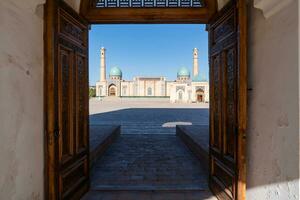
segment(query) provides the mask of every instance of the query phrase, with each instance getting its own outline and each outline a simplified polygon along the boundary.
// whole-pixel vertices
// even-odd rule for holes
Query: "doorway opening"
[[[201,88],[196,91],[197,98],[197,102],[204,102],[205,97],[204,99],[205,95],[203,89],[202,90]]]
[[[102,190],[101,196],[108,192],[117,194],[117,190],[129,191],[136,190],[145,190],[144,196],[159,195],[161,190],[170,191],[169,194],[187,195],[192,196],[188,191],[188,187],[195,190],[194,196],[201,198],[205,196],[214,199],[207,186],[208,173],[207,168],[208,160],[202,161],[192,154],[179,135],[184,135],[190,132],[202,138],[201,143],[205,149],[204,154],[208,154],[209,128],[209,99],[205,102],[198,102],[197,96],[199,88],[203,88],[201,95],[209,96],[208,68],[208,35],[204,25],[144,25],[124,25],[92,25],[89,34],[89,59],[90,87],[101,88],[109,93],[104,93],[97,89],[96,96],[90,98],[90,137],[94,139],[102,135],[113,136],[119,131],[118,135],[110,144],[104,153],[101,153],[93,163],[91,170],[91,188],[86,198],[91,198],[98,190]],[[114,38],[114,34],[119,36]],[[201,129],[201,133],[196,133]],[[137,199],[142,198],[137,195]]]
[[[108,89],[109,91],[109,96],[116,96],[116,90],[117,90],[115,85],[110,85]]]
[[[86,0],[82,2],[81,13],[90,23],[209,23],[208,30],[209,34],[210,86],[210,95],[204,94],[204,98],[210,97],[209,120],[209,138],[208,169],[210,190],[219,198],[230,199],[244,199],[245,191],[245,155],[246,101],[246,17],[245,13],[246,7],[244,1],[230,1],[221,11],[217,11],[216,1],[201,1],[200,5],[188,4],[187,8],[178,7],[174,8],[157,8],[157,3],[145,8],[148,4],[139,4],[140,9],[133,8],[131,3],[127,9],[119,8],[121,4],[111,5],[105,3],[102,11],[101,2],[97,1],[92,3]],[[92,155],[89,151],[89,124],[93,119],[88,119],[88,59],[88,23],[62,1],[47,1],[46,8],[45,31],[45,52],[46,56],[45,85],[46,132],[49,133],[46,142],[46,159],[47,177],[46,192],[50,199],[76,199],[86,192],[90,184],[89,166]],[[185,87],[188,81],[192,86],[195,79],[191,79],[186,67],[181,67],[177,74],[176,80],[172,88],[174,96],[170,101],[178,102],[177,97],[188,103],[198,100],[198,96],[192,93],[196,91]],[[156,100],[155,91],[166,93],[168,87],[162,87],[162,82],[167,81],[162,77],[144,77],[136,77],[132,90],[147,96],[147,88],[150,88]],[[114,94],[118,96],[129,93],[129,86],[124,85],[120,87],[122,80],[122,71],[116,67],[111,69],[110,80],[115,84],[115,88],[110,90],[105,87],[98,93]],[[188,122],[175,123],[169,120],[161,126],[164,127],[176,128],[179,138],[184,141],[195,155],[199,155],[198,150],[190,146],[193,136],[186,133],[194,131],[178,126],[192,124]],[[118,125],[112,137],[106,138],[109,144],[122,130]],[[141,176],[132,176],[130,181],[139,181]],[[160,147],[172,147],[171,143],[164,143]],[[145,129],[146,125],[140,124],[138,131]],[[160,146],[154,146],[150,142],[150,151]],[[152,115],[153,119],[159,119],[160,114]],[[144,83],[144,88],[137,87],[140,83]],[[101,147],[107,147],[108,145],[105,141]],[[105,149],[101,148],[97,152],[103,153]],[[163,152],[166,148],[161,148],[157,152]],[[182,95],[175,95],[181,89]],[[131,111],[128,119],[134,116]],[[98,100],[105,101],[100,95]],[[141,109],[137,109],[136,113],[141,113]],[[158,85],[163,89],[157,91]],[[197,70],[193,70],[193,75],[197,73]],[[115,116],[114,110],[110,115]],[[173,116],[182,116],[180,113]],[[188,169],[184,167],[175,169]]]

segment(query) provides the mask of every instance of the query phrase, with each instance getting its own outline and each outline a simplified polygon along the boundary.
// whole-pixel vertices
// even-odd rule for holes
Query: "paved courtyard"
[[[204,190],[207,189],[207,178],[204,171],[196,157],[191,153],[179,138],[174,135],[156,135],[154,136],[149,134],[145,135],[140,134],[138,135],[121,135],[114,144],[110,147],[102,158],[96,163],[92,173],[92,188],[104,190],[105,189],[125,189],[129,190],[142,188],[150,190],[165,189],[171,190],[182,189]]]
[[[209,117],[208,104],[174,104],[163,101],[111,101],[113,102],[106,101],[90,100],[90,125],[121,125],[122,129],[120,134],[175,134],[175,128],[176,124],[189,125],[208,125]]]
[[[90,123],[94,128],[98,125],[121,125],[121,135],[107,150],[102,157],[97,160],[91,172],[91,190],[84,198],[85,200],[92,199],[165,199],[180,200],[203,199],[215,199],[209,191],[207,183],[207,175],[203,169],[200,161],[193,155],[176,134],[175,126],[178,124],[197,125],[208,125],[208,104],[173,104],[166,102],[134,101],[114,102],[90,100]]]

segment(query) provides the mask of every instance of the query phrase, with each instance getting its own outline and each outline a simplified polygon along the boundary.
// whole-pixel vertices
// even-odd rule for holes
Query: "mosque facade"
[[[100,54],[100,81],[96,82],[96,93],[97,97],[104,98],[109,96],[112,97],[124,97],[139,98],[143,97],[152,98],[169,98],[171,103],[186,103],[209,102],[209,84],[206,79],[200,78],[198,62],[198,49],[194,47],[193,54],[193,63],[192,76],[188,68],[184,67],[180,68],[177,72],[177,79],[173,81],[168,81],[165,76],[153,77],[146,77],[138,76],[134,77],[132,81],[122,80],[122,72],[120,68],[116,67],[112,67],[110,70],[108,80],[106,77],[106,49],[101,47]]]

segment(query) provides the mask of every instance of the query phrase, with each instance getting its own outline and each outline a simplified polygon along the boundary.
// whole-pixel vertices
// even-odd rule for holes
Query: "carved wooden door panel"
[[[210,62],[210,152],[210,167],[209,184],[212,191],[220,199],[245,199],[245,164],[245,150],[246,108],[246,101],[247,83],[246,74],[247,70],[246,61],[246,9],[245,0],[230,3],[219,13],[218,13],[209,25],[209,42],[210,48],[209,52]]]
[[[47,180],[46,187],[47,199],[78,199],[88,190],[89,184],[89,168],[88,111],[88,67],[87,63],[88,45],[88,25],[78,14],[62,1],[56,0],[46,2],[46,32],[45,37],[46,46],[45,53],[46,58],[45,69],[45,93],[46,103],[45,107],[46,111],[46,139],[47,143],[46,156]]]

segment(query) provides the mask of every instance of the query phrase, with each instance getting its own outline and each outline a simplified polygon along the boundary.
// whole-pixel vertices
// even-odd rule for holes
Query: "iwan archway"
[[[110,85],[108,90],[109,90],[108,94],[110,95],[108,96],[116,96],[117,92],[117,89],[115,85],[113,84],[111,85]]]
[[[205,98],[204,95],[204,93],[203,88],[202,90],[201,88],[196,91],[196,96],[197,102],[203,102]]]
[[[45,12],[45,106],[46,154],[45,158],[46,180],[45,186],[47,199],[78,199],[88,190],[90,182],[89,176],[88,107],[88,29],[89,24],[98,23],[104,24],[121,23],[197,23],[207,24],[209,35],[210,85],[210,126],[209,171],[209,184],[212,191],[219,199],[245,199],[246,181],[245,144],[247,92],[246,27],[246,0],[231,0],[223,7],[215,0],[117,0],[81,0],[80,16],[61,0],[47,0]]]

